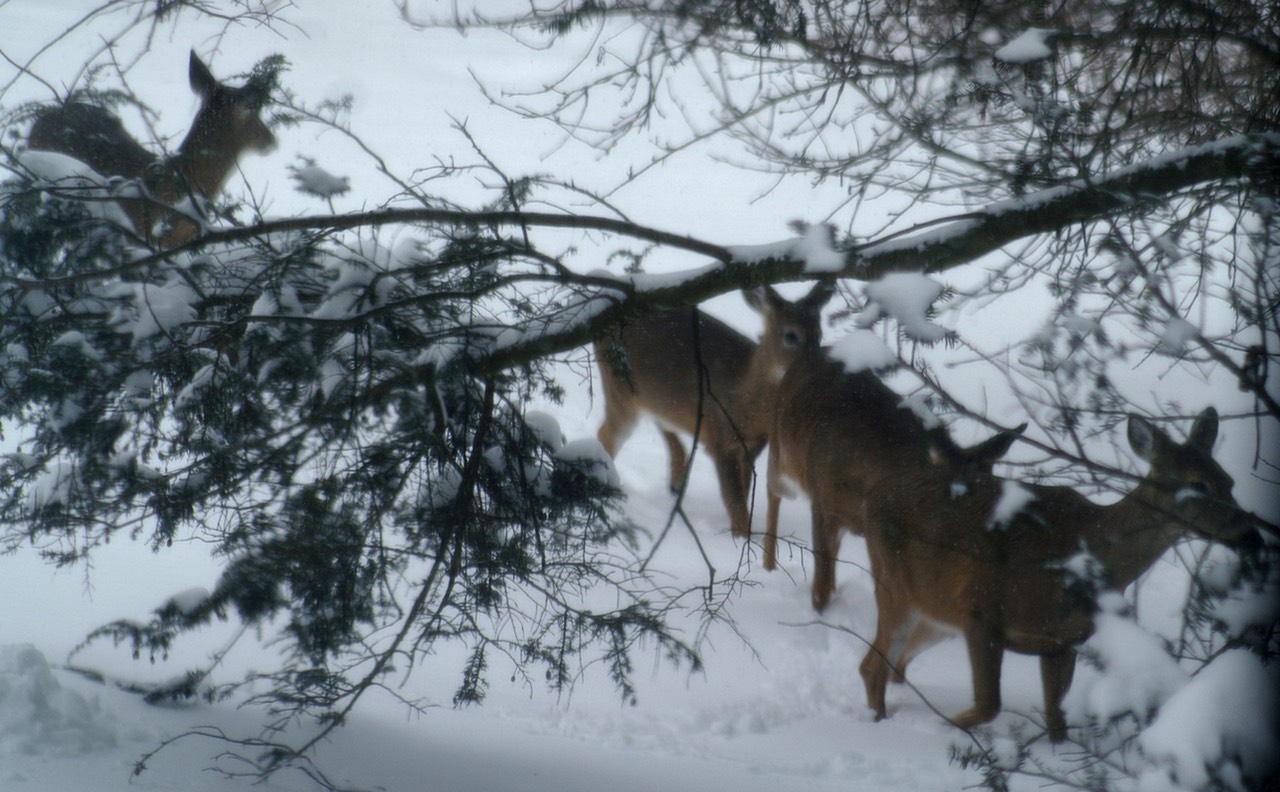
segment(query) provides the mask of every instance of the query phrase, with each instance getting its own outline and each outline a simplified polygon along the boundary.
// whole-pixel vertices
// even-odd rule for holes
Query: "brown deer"
[[[670,485],[674,491],[684,483],[688,457],[676,431],[695,435],[715,464],[723,502],[730,515],[732,534],[749,536],[750,516],[748,505],[754,461],[765,445],[771,423],[777,386],[794,357],[821,342],[820,311],[835,292],[832,283],[821,282],[799,301],[789,302],[768,286],[743,292],[747,303],[764,317],[764,331],[758,345],[721,322],[695,309],[674,309],[647,315],[618,328],[594,344],[605,398],[605,416],[597,436],[610,456],[615,456],[642,412],[658,421],[670,453]]]
[[[1063,563],[1085,550],[1104,567],[1108,584],[1121,591],[1187,532],[1233,544],[1252,532],[1251,525],[1230,494],[1234,482],[1210,456],[1218,428],[1218,414],[1210,407],[1195,420],[1186,443],[1180,445],[1142,417],[1130,416],[1126,433],[1133,451],[1150,465],[1148,475],[1120,502],[1100,507],[1069,487],[1022,484],[983,473],[927,469],[903,478],[883,480],[868,497],[866,539],[875,583],[878,623],[875,641],[860,665],[869,704],[878,719],[885,717],[885,681],[929,642],[919,634],[949,627],[964,634],[971,666],[975,704],[951,720],[964,729],[991,720],[999,712],[1001,664],[1004,650],[1040,656],[1046,723],[1052,742],[1064,740],[1067,727],[1060,704],[1073,678],[1077,646],[1094,632],[1091,602],[1068,590],[1069,575]]]
[[[142,197],[120,201],[139,238],[151,245],[167,249],[191,240],[200,233],[197,222],[172,207],[184,201],[213,200],[219,195],[241,154],[247,151],[269,152],[277,140],[258,114],[269,96],[262,87],[253,83],[234,89],[220,83],[193,51],[189,60],[189,83],[202,102],[188,133],[175,155],[164,162],[131,137],[117,116],[96,105],[72,102],[46,109],[37,117],[29,135],[28,148],[63,153],[83,162],[103,177],[120,177],[134,181]]]
[[[810,499],[814,564],[811,598],[814,609],[824,611],[833,595],[842,531],[863,534],[864,499],[878,480],[932,465],[990,470],[1026,426],[997,434],[969,450],[958,447],[943,427],[926,428],[920,418],[902,404],[903,399],[869,371],[849,372],[823,349],[814,347],[792,364],[779,388],[774,422],[769,439],[768,507],[762,564],[767,569],[775,569],[777,556],[777,526],[781,498],[804,493]]]

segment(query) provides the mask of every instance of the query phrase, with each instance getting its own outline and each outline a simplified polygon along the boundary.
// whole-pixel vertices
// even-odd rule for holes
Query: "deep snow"
[[[485,705],[460,711],[449,706],[461,658],[445,651],[405,682],[405,693],[442,704],[414,715],[387,696],[368,698],[350,723],[315,758],[335,781],[377,788],[575,790],[730,789],[739,790],[962,789],[979,777],[948,762],[948,747],[967,740],[931,711],[957,712],[970,701],[967,661],[961,643],[951,640],[923,654],[911,666],[911,685],[890,688],[888,721],[872,723],[856,668],[874,631],[874,607],[861,540],[847,538],[835,601],[818,625],[809,604],[804,552],[784,541],[780,570],[769,575],[758,567],[758,548],[731,539],[710,463],[698,458],[684,506],[717,571],[741,568],[747,584],[733,599],[734,625],[713,625],[702,643],[706,671],[695,675],[642,654],[635,707],[620,702],[601,667],[588,667],[573,692],[559,699],[495,663]],[[118,618],[145,618],[151,608],[215,583],[218,568],[198,541],[158,552],[118,540],[96,556],[91,568],[54,571],[29,547],[0,561],[0,790],[223,790],[249,787],[202,769],[240,770],[215,739],[186,738],[147,760],[146,772],[131,778],[134,763],[161,742],[192,730],[252,738],[266,718],[260,710],[227,703],[176,708],[146,706],[138,696],[65,669],[68,662],[124,680],[163,680],[225,644],[235,625],[210,629],[162,662],[133,661],[125,651],[98,643],[67,659],[89,629]],[[218,75],[243,69],[268,52],[286,50],[294,66],[285,83],[311,101],[349,91],[358,98],[353,122],[398,171],[466,146],[445,115],[468,119],[468,129],[513,170],[591,172],[603,185],[627,172],[626,146],[616,159],[598,160],[544,129],[521,124],[481,102],[465,68],[488,75],[549,73],[548,54],[523,50],[502,36],[411,32],[382,3],[312,2],[301,19],[306,33],[282,41],[265,30],[236,30],[212,65]],[[653,174],[650,193],[617,196],[648,225],[735,242],[735,249],[775,250],[789,220],[824,206],[808,184],[781,187],[758,199],[749,176],[697,160]],[[317,210],[316,200],[291,193],[291,176],[342,212],[388,189],[362,162],[342,142],[305,128],[283,131],[279,152],[244,161],[244,176],[275,215]],[[651,424],[644,424],[625,446],[616,465],[632,519],[657,531],[675,500],[665,488],[665,448]],[[168,39],[160,37],[132,88],[159,107],[164,133],[180,135],[194,105],[185,85],[186,47],[212,44],[185,26]],[[1139,613],[1148,625],[1167,632],[1185,595],[1186,577],[1178,554],[1171,554],[1140,584]],[[1168,700],[1186,680],[1169,670],[1155,692],[1107,679],[1082,666],[1073,689],[1072,712],[1099,711],[1137,695]],[[27,0],[0,5],[0,30],[21,30],[33,49],[62,28],[63,17],[96,5]],[[571,442],[593,436],[601,413],[581,367],[565,365],[566,405],[541,405]],[[1002,734],[1040,707],[1038,668],[1033,659],[1009,655],[1002,675],[1006,712],[991,728]],[[678,582],[701,582],[708,573],[687,530],[676,525],[654,558],[654,567]],[[1191,700],[1183,716],[1149,738],[1194,757],[1207,704]],[[68,79],[79,63],[74,37],[35,64],[45,78]],[[947,317],[1031,335],[1044,315],[1025,305],[1018,318]],[[1127,649],[1149,650],[1151,638],[1118,616],[1103,636]],[[807,545],[807,505],[784,502],[782,535]],[[756,319],[736,295],[713,300],[712,310],[748,332]],[[262,650],[249,636],[215,673],[237,679]],[[780,244],[813,252],[815,270],[829,264],[825,234],[815,225],[803,239]],[[310,791],[314,784],[299,773],[284,773],[259,788]],[[36,84],[11,86],[3,103],[48,95]],[[842,344],[853,365],[868,365],[865,338]],[[1258,488],[1236,464],[1245,504],[1257,508]],[[1223,446],[1250,446],[1248,427],[1235,423]],[[706,263],[673,255],[672,272]],[[662,195],[699,196],[691,212],[687,201],[659,200]],[[1233,393],[1203,394],[1222,409]],[[764,497],[756,492],[756,526],[763,520]],[[1267,703],[1245,690],[1245,706]],[[684,624],[692,639],[699,623]]]

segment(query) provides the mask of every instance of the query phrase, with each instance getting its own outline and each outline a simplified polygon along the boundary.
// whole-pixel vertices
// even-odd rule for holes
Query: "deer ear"
[[[770,307],[777,308],[786,304],[786,300],[769,285],[763,285],[748,290],[744,290],[743,295],[748,305],[758,312],[763,313]]]
[[[190,54],[189,65],[189,82],[193,91],[203,99],[207,100],[212,95],[219,84],[207,66],[196,54],[193,49]]]
[[[1168,443],[1167,437],[1163,432],[1141,416],[1131,414],[1128,421],[1127,432],[1129,442],[1134,452],[1144,460],[1151,461],[1156,454],[1162,442]]]
[[[1029,425],[1025,422],[1012,429],[999,432],[976,446],[968,450],[966,455],[969,459],[970,464],[979,465],[989,468],[1007,453],[1017,438],[1022,435]]]
[[[825,305],[834,295],[836,291],[836,285],[834,280],[824,280],[818,282],[803,300],[805,306],[817,309]]]
[[[1187,444],[1207,454],[1211,453],[1217,436],[1219,423],[1217,411],[1212,407],[1208,407],[1196,418],[1189,432]]]

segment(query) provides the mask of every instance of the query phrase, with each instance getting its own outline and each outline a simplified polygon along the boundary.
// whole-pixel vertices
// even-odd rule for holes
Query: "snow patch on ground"
[[[111,714],[103,711],[96,699],[88,699],[62,687],[42,653],[29,644],[0,645],[0,757],[12,754],[69,757],[115,747],[117,743],[116,724]]]

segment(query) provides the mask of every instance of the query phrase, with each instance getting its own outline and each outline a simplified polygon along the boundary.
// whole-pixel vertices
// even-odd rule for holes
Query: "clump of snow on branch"
[[[873,331],[859,329],[849,333],[836,340],[829,348],[828,353],[830,358],[843,364],[845,370],[851,373],[867,370],[879,370],[897,366],[899,362],[897,357]]]
[[[546,411],[532,410],[526,413],[524,418],[526,426],[542,445],[546,446],[553,454],[559,451],[565,444],[565,436],[557,419]]]
[[[288,169],[299,193],[300,192],[327,200],[350,191],[349,177],[335,175],[318,165],[314,159],[300,156],[301,165],[289,165]]]
[[[1280,695],[1280,663],[1265,664],[1259,657],[1244,649],[1230,649],[1220,655],[1174,691],[1170,691],[1154,722],[1138,736],[1138,744],[1152,766],[1139,777],[1139,788],[1142,792],[1173,789],[1204,789],[1216,778],[1232,789],[1260,788],[1260,780],[1272,776],[1280,763]],[[1137,677],[1151,673],[1147,667]]]
[[[828,224],[809,224],[802,221],[794,221],[791,225],[799,233],[798,237],[774,243],[759,245],[729,246],[727,250],[735,261],[754,263],[772,259],[794,259],[804,262],[805,272],[814,273],[840,272],[846,267],[846,255],[836,247],[836,229]]]
[[[1035,500],[1034,493],[1019,482],[1011,480],[1003,480],[1000,496],[993,508],[991,515],[986,524],[987,529],[1006,528],[1018,514],[1022,512],[1026,506]]]
[[[1158,347],[1159,351],[1169,355],[1176,356],[1183,354],[1199,335],[1199,329],[1194,325],[1179,317],[1171,317],[1167,322],[1159,340]]]
[[[30,644],[0,645],[0,755],[33,755],[74,756],[116,746],[117,736],[110,714],[103,712],[98,702],[61,687],[44,656]]]
[[[595,438],[582,438],[565,443],[553,455],[556,460],[567,463],[604,485],[615,488],[620,486],[620,480],[611,458],[600,442]]]
[[[836,232],[834,227],[828,224],[797,224],[797,229],[803,233],[796,245],[796,254],[804,263],[806,272],[812,273],[825,272],[838,272],[845,268],[845,256],[836,247]]]
[[[160,285],[141,283],[120,283],[108,288],[106,296],[124,300],[129,307],[125,309],[119,309],[112,315],[112,323],[119,332],[133,335],[136,340],[143,340],[167,333],[197,319],[200,296],[185,282],[175,279]]]
[[[921,422],[922,426],[927,429],[935,429],[943,424],[934,412],[930,404],[930,394],[922,390],[903,398],[899,404],[899,408],[910,410]]]
[[[1113,591],[1099,597],[1100,612],[1094,616],[1095,632],[1082,649],[1101,671],[1100,675],[1072,688],[1064,706],[1070,719],[1105,724],[1131,713],[1145,723],[1191,677],[1170,654],[1162,640],[1144,630],[1131,617],[1121,596]]]
[[[1024,64],[1046,59],[1052,57],[1052,51],[1048,41],[1056,34],[1056,30],[1032,27],[995,51],[994,58],[1000,62],[1015,64]]]
[[[891,273],[878,280],[867,285],[865,291],[868,302],[866,308],[857,318],[855,323],[858,327],[867,328],[886,315],[893,317],[908,336],[918,341],[935,342],[943,339],[947,334],[946,329],[930,322],[927,316],[930,307],[943,294],[944,286],[920,273]]]
[[[174,594],[165,601],[159,610],[175,610],[181,614],[188,615],[195,612],[212,596],[208,589],[201,587],[192,587]]]
[[[28,491],[26,504],[29,512],[33,513],[65,503],[69,499],[75,479],[74,468],[70,461],[54,458],[36,480],[34,486]]]
[[[18,157],[18,163],[36,178],[54,186],[57,192],[72,196],[84,206],[91,216],[124,228],[133,228],[132,222],[122,208],[114,201],[103,199],[127,195],[131,190],[120,188],[119,179],[107,179],[79,160],[63,154],[49,151],[27,150]]]
[[[1215,543],[1209,547],[1201,562],[1197,583],[1209,597],[1204,606],[1204,614],[1223,629],[1228,639],[1238,639],[1255,629],[1268,630],[1280,621],[1280,581],[1271,579],[1240,585],[1241,558],[1234,550]]]

